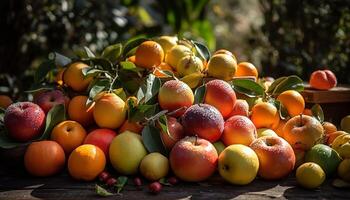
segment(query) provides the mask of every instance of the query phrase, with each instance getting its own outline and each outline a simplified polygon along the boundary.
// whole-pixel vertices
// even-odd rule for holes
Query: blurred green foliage
[[[231,45],[233,49],[238,48],[236,44],[228,42],[222,38],[215,37],[217,27],[222,23],[237,24],[240,19],[231,21],[225,13],[221,13],[222,21],[211,20],[208,15],[216,10],[212,7],[218,0],[124,0],[25,0],[21,1],[7,0],[2,0],[0,4],[0,23],[2,28],[0,40],[0,74],[1,93],[20,93],[29,87],[33,79],[33,72],[42,60],[46,58],[49,52],[56,51],[69,56],[80,51],[83,46],[87,46],[96,53],[100,53],[102,49],[108,45],[126,40],[137,35],[143,35],[151,37],[163,34],[176,35],[205,42],[211,51],[224,42],[226,47]],[[249,60],[259,60],[263,75],[278,77],[284,75],[296,74],[307,80],[312,71],[319,68],[327,67],[334,71],[341,83],[350,83],[350,38],[350,0],[255,0],[258,6],[253,7],[261,16],[262,26],[251,28],[251,34],[245,38],[236,38],[244,42],[246,47],[245,56]],[[242,5],[249,7],[248,3],[254,1],[235,0],[228,3],[231,7],[224,9],[231,14],[235,14],[234,8],[239,10]],[[226,29],[227,36],[236,37],[232,30]],[[262,53],[254,54],[254,50],[258,50]]]

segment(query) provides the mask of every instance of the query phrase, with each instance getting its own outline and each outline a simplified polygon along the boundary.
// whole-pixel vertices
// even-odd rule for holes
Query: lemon
[[[213,77],[221,79],[227,81],[232,80],[235,74],[237,67],[237,63],[232,56],[230,56],[226,54],[217,54],[213,56],[212,56],[208,63],[208,74]]]
[[[175,36],[162,36],[158,37],[155,41],[159,44],[160,44],[165,54],[173,47],[176,45],[177,45],[178,38]]]
[[[140,169],[140,173],[147,179],[153,181],[159,180],[167,175],[169,170],[169,163],[168,158],[159,153],[155,152],[147,155],[142,159],[139,169]]]
[[[203,71],[204,67],[203,63],[201,59],[193,55],[188,55],[184,57],[178,62],[176,69],[178,71],[178,75],[181,77],[195,73],[199,73]]]
[[[310,189],[313,189],[319,187],[324,181],[326,177],[326,175],[322,168],[317,164],[316,163],[308,162],[307,162],[298,167],[297,171],[296,172],[296,179],[299,184],[303,187]]]
[[[192,55],[193,53],[190,48],[187,47],[183,45],[175,45],[167,52],[165,58],[165,62],[169,64],[173,69],[176,69],[178,62],[184,57],[188,55]]]

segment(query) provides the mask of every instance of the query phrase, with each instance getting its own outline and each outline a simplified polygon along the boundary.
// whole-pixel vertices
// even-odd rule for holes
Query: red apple
[[[218,154],[215,148],[209,141],[196,137],[185,137],[185,138],[177,142],[171,151],[169,156],[170,164],[171,168],[176,176],[182,180],[192,182],[202,181],[210,177],[215,171],[217,167]]]
[[[108,157],[109,159],[109,148],[110,144],[116,135],[117,135],[116,132],[110,129],[95,129],[87,135],[84,141],[84,144],[92,144],[100,148],[104,153],[107,159]]]
[[[4,124],[8,132],[10,137],[20,142],[26,142],[34,138],[39,136],[42,132],[45,125],[45,114],[43,110],[37,105],[33,103],[29,102],[19,102],[10,105],[5,112],[4,120]]]
[[[294,152],[292,148],[288,142],[281,138],[277,136],[264,136],[257,139],[250,144],[250,147],[254,150],[257,155],[259,159],[259,169],[258,174],[263,178],[269,180],[274,180],[282,178],[288,175],[294,168],[296,160]]]
[[[42,93],[39,94],[34,100],[34,102],[40,106],[46,114],[47,113],[48,113],[50,109],[56,105],[63,104],[68,105],[69,98],[64,95],[62,91],[58,90],[53,90],[49,91],[46,91]]]
[[[237,101],[236,101],[232,111],[229,116],[241,115],[244,116],[248,117],[249,115],[249,105],[246,100],[241,99],[237,99]]]
[[[161,131],[161,138],[165,147],[170,150],[176,143],[178,141],[184,137],[185,135],[183,127],[177,120],[176,118],[172,117],[167,117],[168,133]]]

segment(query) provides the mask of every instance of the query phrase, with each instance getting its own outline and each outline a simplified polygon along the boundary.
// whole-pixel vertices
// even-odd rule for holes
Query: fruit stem
[[[196,133],[195,138],[195,140],[194,145],[197,146],[198,144],[198,140],[197,142],[198,138],[198,135]]]
[[[302,119],[302,114],[298,115],[300,116],[300,122],[299,126],[302,127],[303,123],[302,124],[303,117]]]

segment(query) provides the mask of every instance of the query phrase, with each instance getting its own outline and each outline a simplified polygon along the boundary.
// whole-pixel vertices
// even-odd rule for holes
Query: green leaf
[[[57,124],[67,119],[66,114],[65,105],[63,104],[58,104],[60,105],[56,105],[50,109],[51,110],[47,113],[46,118],[45,129],[42,135],[38,140],[44,140],[49,138],[52,130]]]
[[[127,183],[128,181],[128,177],[124,176],[119,176],[117,179],[117,184],[114,186],[117,187],[117,193],[120,193],[123,188]]]
[[[142,131],[142,136],[143,142],[148,152],[158,152],[166,156],[168,154],[166,149],[164,146],[160,136],[160,130],[155,127],[151,125],[148,125],[144,127]]]
[[[166,115],[161,115],[158,119],[158,124],[161,129],[161,133],[160,134],[166,133],[164,134],[166,134],[170,137],[172,137],[169,132],[168,128],[168,124]]]
[[[133,62],[127,61],[122,61],[124,62],[120,62],[120,66],[121,66],[123,70],[131,71],[135,72],[139,72],[143,70],[141,68],[137,68],[135,64]]]
[[[54,61],[56,65],[62,67],[67,65],[71,63],[72,61],[71,59],[59,53],[55,52],[49,54],[49,58]]]
[[[84,46],[84,50],[87,57],[90,58],[95,58],[96,56],[94,54],[88,47]]]
[[[288,77],[281,77],[277,79],[272,82],[272,84],[271,84],[266,92],[270,94],[272,93],[278,84],[279,84],[287,78]]]
[[[114,194],[110,192],[109,192],[105,189],[97,184],[95,184],[95,193],[100,196],[104,197],[111,196]]]
[[[0,132],[0,147],[6,149],[8,149],[21,146],[27,145],[29,143],[20,143],[13,140],[9,137],[5,129],[1,129]]]
[[[96,95],[103,91],[107,89],[110,83],[111,82],[107,79],[101,79],[97,80],[91,88],[89,92],[89,99],[92,101]]]
[[[34,83],[29,90],[25,91],[27,93],[33,93],[41,91],[52,90],[56,88],[56,85],[54,83],[50,84],[40,84]]]
[[[106,58],[107,59],[111,62],[114,63],[118,61],[122,52],[122,44],[118,43],[118,44],[111,45],[105,48],[102,53],[102,58]]]
[[[275,81],[274,82],[278,81],[277,84],[271,83],[273,84],[269,87],[275,87],[271,89],[272,91],[271,95],[277,95],[285,91],[290,90],[295,90],[299,92],[304,90],[303,81],[298,76],[294,75],[293,75],[280,79],[282,80],[278,80],[278,79]]]
[[[95,57],[91,58],[84,58],[81,60],[87,63],[89,63],[90,66],[94,66],[94,68],[98,67],[98,66],[102,68],[102,70],[105,70],[109,72],[113,72],[113,64],[108,60],[104,58],[98,58]]]
[[[173,185],[169,183],[167,178],[161,178],[159,181],[159,183],[163,184],[161,185],[171,186]]]
[[[42,62],[36,71],[35,75],[34,76],[34,82],[37,83],[38,83],[44,80],[47,75],[51,70],[55,69],[55,65],[54,61],[50,60],[48,60],[43,62]]]
[[[161,86],[161,80],[152,74],[149,74],[147,78],[144,83],[145,84],[142,84],[137,93],[137,98],[139,102],[143,102],[148,103],[151,99],[157,95]]]
[[[211,56],[210,52],[208,48],[208,47],[201,43],[196,41],[192,41],[192,42],[194,45],[196,50],[200,56],[203,60],[209,61],[209,60]]]
[[[274,103],[279,112],[280,117],[283,121],[284,120],[290,117],[288,112],[284,105],[279,101],[277,100],[275,100]]]
[[[236,79],[231,82],[231,83],[235,91],[246,95],[249,97],[263,97],[264,95],[264,88],[260,85],[254,81],[249,79]]]
[[[199,104],[204,102],[204,100],[206,92],[206,85],[203,85],[199,87],[195,90],[194,95],[194,104]]]
[[[128,119],[129,121],[134,122],[144,121],[146,117],[147,118],[152,117],[153,115],[157,113],[157,104],[149,105],[145,104],[139,105],[135,107],[134,106],[129,104]]]
[[[91,67],[87,67],[82,69],[82,74],[83,72],[84,77],[95,76],[98,74],[103,73],[107,73],[109,72],[105,70],[101,70],[96,68]]]
[[[324,114],[322,108],[319,104],[314,104],[316,105],[313,105],[311,109],[312,115],[315,119],[316,119],[321,123],[325,122],[324,121]]]
[[[148,39],[141,37],[142,38],[137,38],[129,40],[125,45],[123,50],[122,52],[123,58],[127,58],[126,57],[131,50],[138,46],[142,43],[148,40]]]

